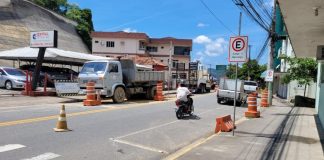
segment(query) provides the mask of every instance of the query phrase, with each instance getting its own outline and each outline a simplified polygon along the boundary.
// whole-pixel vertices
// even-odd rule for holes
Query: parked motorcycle
[[[183,115],[187,115],[192,116],[194,111],[193,100],[191,97],[193,95],[189,95],[187,96],[188,100],[189,101],[185,102],[180,100],[176,100],[175,102],[176,106],[175,111],[176,113],[176,117],[179,119],[181,119],[185,116]]]

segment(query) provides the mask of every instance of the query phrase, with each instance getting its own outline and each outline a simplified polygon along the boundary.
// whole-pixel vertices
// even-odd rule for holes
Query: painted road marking
[[[4,152],[17,149],[25,147],[24,145],[18,144],[7,144],[9,145],[0,146],[0,153],[3,152]]]
[[[115,139],[119,139],[127,137],[133,135],[148,131],[158,128],[162,127],[178,122],[180,122],[180,120],[176,120],[174,121],[162,124],[152,127],[144,129],[137,131],[121,136],[115,138]],[[217,108],[208,110],[201,113],[198,115],[204,115],[202,114],[210,113],[210,111],[217,109],[222,109],[226,107],[220,107],[222,108]]]
[[[180,120],[175,120],[177,121],[171,121],[173,122],[166,123],[153,127],[137,131],[130,133],[129,134],[117,137],[115,138],[118,139],[125,138],[126,137],[140,133],[151,130],[161,127],[166,126],[177,122]]]
[[[101,109],[88,111],[78,112],[67,114],[68,117],[83,115],[85,115],[95,113],[110,111],[117,110],[127,109],[134,108],[138,108],[147,105],[147,103],[142,103],[144,104],[135,104],[131,106],[111,106],[108,108]],[[54,115],[50,116],[40,117],[27,119],[11,121],[0,122],[0,127],[16,125],[21,124],[23,124],[37,122],[49,120],[52,120],[58,118],[58,115]],[[168,101],[159,101],[155,102],[152,102],[152,104],[157,104],[166,102]],[[199,95],[198,97],[202,96],[203,95]],[[150,107],[152,106],[148,106],[146,107]],[[172,100],[167,100],[170,101]]]
[[[53,116],[49,116],[34,118],[19,120],[3,122],[0,122],[0,127],[6,126],[10,126],[14,125],[30,123],[35,122],[45,121],[48,120],[57,119],[58,117],[58,115],[51,115]],[[134,108],[137,108],[142,106],[145,104],[141,104],[137,105],[131,106],[126,106],[116,107],[112,106],[108,108],[95,110],[79,112],[71,113],[72,114],[67,114],[68,117],[72,117],[75,116],[91,114],[96,113],[109,111],[118,110]]]
[[[53,153],[47,152],[49,153],[45,153],[28,159],[22,159],[25,160],[48,160],[53,159],[59,157],[60,157],[60,155]]]
[[[201,145],[202,144],[206,143],[207,141],[219,135],[222,132],[219,132],[215,134],[214,132],[210,132],[207,136],[198,140],[193,143],[190,144],[182,148],[174,153],[170,155],[163,159],[166,160],[174,160],[182,156],[193,149]],[[247,117],[243,117],[237,121],[236,122],[237,125],[249,119],[245,118]]]
[[[146,146],[139,144],[138,144],[131,142],[128,141],[115,139],[111,138],[110,140],[112,140],[112,141],[120,143],[125,144],[132,146],[137,147],[142,149],[151,151],[165,154],[168,154],[168,152],[158,149],[151,147]]]
[[[174,160],[178,158],[188,152],[194,148],[195,148],[211,139],[216,136],[220,134],[222,132],[218,132],[216,135],[214,132],[209,132],[211,133],[208,133],[206,138],[202,138],[189,145],[186,146],[177,151],[173,154],[170,155],[163,159],[166,160]]]

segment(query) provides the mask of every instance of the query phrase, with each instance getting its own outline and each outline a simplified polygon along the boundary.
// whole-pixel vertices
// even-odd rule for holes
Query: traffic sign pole
[[[237,83],[238,67],[238,62],[236,62],[236,66],[235,77],[235,85],[234,100],[234,104],[233,117],[234,127],[232,131],[232,132],[233,137],[235,133],[234,129],[235,131],[236,113],[236,105],[237,89]],[[241,33],[240,34],[241,30],[241,24],[242,14],[240,11],[239,22],[239,35],[238,33],[239,37]]]

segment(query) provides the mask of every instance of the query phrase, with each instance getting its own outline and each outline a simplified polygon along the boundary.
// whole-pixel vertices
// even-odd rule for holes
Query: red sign
[[[229,57],[229,62],[246,62],[247,58],[247,51],[248,37],[246,36],[240,36],[236,37],[232,37],[230,38]]]

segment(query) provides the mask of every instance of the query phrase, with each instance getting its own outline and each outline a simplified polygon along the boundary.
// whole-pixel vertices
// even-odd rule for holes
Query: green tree
[[[315,60],[311,58],[288,58],[290,57],[286,58],[286,59],[289,65],[288,74],[283,77],[283,83],[287,84],[291,82],[292,81],[296,80],[298,84],[303,85],[305,85],[304,93],[304,97],[305,97],[307,86],[310,85],[311,82],[316,82],[317,72],[317,64]]]
[[[226,76],[231,79],[235,79],[236,67],[236,65],[234,64],[229,64],[226,72]],[[240,69],[240,68],[238,65],[238,74]]]
[[[239,75],[238,74],[239,79],[246,80],[248,80],[250,76],[250,81],[251,80],[256,80],[260,79],[261,74],[266,70],[266,65],[259,65],[257,61],[257,60],[254,59],[247,62],[243,63],[242,67],[241,67]]]
[[[91,51],[91,48],[92,44],[90,35],[91,33],[94,29],[92,19],[92,13],[90,9],[80,9],[79,5],[74,4],[70,4],[65,0],[33,0],[34,2],[35,3],[51,10],[61,14],[68,18],[77,22],[79,24],[76,26],[76,30],[84,42],[88,47]]]
[[[251,80],[259,80],[262,73],[263,72],[266,70],[266,65],[259,65],[257,61],[254,59],[255,60],[251,60],[248,62],[243,63],[241,67],[239,65],[238,68],[238,79],[244,80],[248,80],[248,78],[249,76]],[[227,77],[233,79],[235,79],[235,64],[229,64],[228,67],[226,74]]]
[[[67,4],[67,0],[33,0],[36,4],[40,5],[49,9],[58,13],[64,14],[67,8],[68,2]]]

